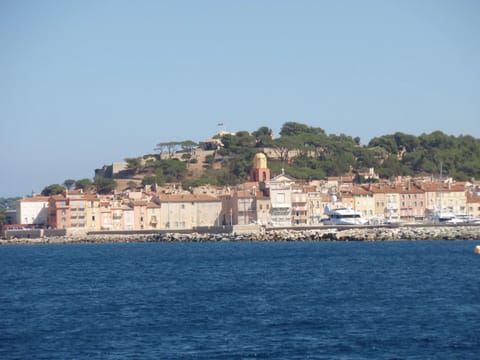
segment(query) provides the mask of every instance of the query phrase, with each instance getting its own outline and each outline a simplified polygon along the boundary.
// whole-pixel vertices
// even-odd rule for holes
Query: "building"
[[[292,222],[292,186],[295,182],[294,178],[285,175],[282,170],[282,174],[278,175],[265,183],[266,190],[271,202],[271,219],[273,226],[291,226]]]
[[[188,193],[183,194],[167,194],[159,196],[156,201],[160,206],[159,224],[157,229],[166,230],[191,230],[197,227],[220,226],[222,225],[224,217],[222,210],[222,199],[208,195],[195,195]]]
[[[84,194],[82,190],[70,190],[61,195],[55,195],[50,197],[48,203],[48,226],[52,228],[61,229],[80,229],[92,231],[101,230],[101,216],[100,199],[95,194]]]
[[[257,183],[246,183],[242,185],[241,184],[240,189],[235,190],[232,197],[232,202],[233,224],[238,225],[243,225],[252,224],[257,222],[257,195],[256,197],[257,188],[256,190]]]
[[[399,195],[400,207],[399,206],[400,211],[399,215],[401,220],[406,222],[419,221],[424,220],[425,216],[425,192],[421,188],[410,182],[405,183],[407,184],[396,185],[396,191]]]
[[[375,203],[374,196],[372,192],[366,188],[362,186],[354,186],[352,189],[352,194],[354,202],[353,210],[360,212],[363,218],[370,220],[375,217]]]
[[[330,197],[326,194],[320,192],[314,191],[307,193],[307,214],[308,218],[307,223],[309,225],[320,225],[324,216],[324,212],[325,206],[330,202]]]
[[[255,182],[266,182],[270,180],[270,170],[267,166],[267,158],[265,154],[261,153],[257,153],[254,157],[253,162],[253,166],[250,171],[250,181]]]
[[[17,200],[16,206],[16,218],[15,222],[18,224],[32,224],[36,225],[45,226],[48,224],[48,209],[49,197],[45,196],[33,196]]]
[[[292,203],[291,207],[292,213],[292,225],[307,225],[308,221],[308,209],[307,205],[308,201],[308,189],[298,185],[292,185],[292,190],[291,199]]]
[[[476,219],[480,219],[480,195],[470,194],[469,194],[466,201],[467,205],[467,214],[471,217]]]
[[[439,211],[447,210],[456,214],[462,214],[467,212],[467,197],[465,187],[463,184],[456,184],[449,181],[446,183],[442,182],[428,183],[424,183],[420,185],[425,194],[425,208],[428,213]]]
[[[70,207],[68,203],[68,200],[65,195],[54,195],[49,198],[48,207],[48,227],[55,229],[70,229],[71,225]]]

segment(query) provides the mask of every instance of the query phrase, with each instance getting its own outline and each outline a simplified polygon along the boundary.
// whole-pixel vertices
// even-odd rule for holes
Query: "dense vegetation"
[[[229,183],[244,181],[247,176],[253,154],[265,147],[273,148],[280,160],[268,163],[273,173],[280,173],[280,168],[284,168],[286,173],[298,179],[321,179],[327,176],[336,176],[348,173],[357,174],[372,168],[383,178],[390,178],[400,175],[437,175],[441,174],[460,180],[480,177],[480,140],[468,135],[455,137],[438,131],[428,134],[423,134],[417,137],[399,132],[372,139],[366,146],[360,144],[360,139],[345,135],[326,134],[323,129],[294,122],[287,122],[282,127],[278,139],[272,139],[270,129],[263,127],[251,134],[241,131],[234,136],[225,134],[221,139],[225,146],[217,152],[223,156],[222,167],[230,176]],[[226,177],[222,175],[217,180],[222,180]]]
[[[440,131],[416,136],[399,132],[374,138],[366,145],[361,145],[358,137],[353,137],[343,134],[328,134],[321,128],[295,122],[285,122],[282,127],[279,136],[274,139],[272,130],[266,126],[250,133],[245,131],[217,136],[224,145],[203,160],[201,173],[194,176],[189,167],[198,161],[191,154],[198,145],[191,140],[166,142],[157,144],[155,154],[146,155],[142,158],[125,158],[127,168],[120,177],[128,179],[137,179],[142,185],[172,183],[180,183],[186,188],[205,184],[220,185],[235,185],[248,179],[253,157],[255,153],[270,149],[275,155],[275,159],[269,158],[268,164],[273,176],[279,174],[283,169],[285,173],[299,180],[323,179],[328,176],[337,176],[346,174],[357,175],[357,181],[361,182],[362,178],[358,174],[365,172],[372,167],[381,178],[389,179],[401,175],[439,175],[448,176],[458,180],[480,178],[480,140],[469,135],[453,136],[444,134]],[[74,180],[69,178],[61,185],[56,184],[47,186],[41,194],[48,195],[62,192],[65,188],[73,189],[95,190],[99,193],[109,193],[116,187],[116,181],[110,177],[102,177],[96,176],[93,182],[88,179]],[[138,186],[137,182],[130,181],[131,187]]]

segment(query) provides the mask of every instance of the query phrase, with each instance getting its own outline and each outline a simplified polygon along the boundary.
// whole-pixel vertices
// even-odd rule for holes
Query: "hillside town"
[[[234,187],[219,187],[207,185],[186,190],[174,184],[163,186],[152,185],[146,186],[140,191],[127,190],[107,195],[85,193],[81,190],[67,190],[61,195],[27,197],[17,201],[16,224],[28,225],[50,229],[63,229],[71,233],[85,233],[97,231],[132,231],[149,230],[182,231],[213,227],[256,225],[274,228],[281,227],[321,226],[327,217],[326,210],[341,207],[352,209],[370,224],[399,223],[420,223],[434,220],[435,213],[446,210],[469,219],[480,219],[480,193],[479,184],[474,182],[456,182],[451,179],[443,179],[399,177],[392,181],[382,181],[368,182],[368,178],[375,178],[374,168],[365,175],[367,182],[363,184],[354,184],[352,176],[330,178],[320,181],[300,182],[284,173],[271,177],[266,154],[257,152],[253,160],[249,181]]]

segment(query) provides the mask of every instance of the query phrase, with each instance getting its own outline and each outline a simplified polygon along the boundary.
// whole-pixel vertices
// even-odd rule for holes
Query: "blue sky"
[[[106,1],[52,1],[2,0],[0,4],[0,111],[1,141],[0,196],[22,196],[67,179],[93,178],[95,167],[152,152],[156,144],[163,141],[204,140],[219,131],[218,123],[223,123],[227,131],[254,130],[267,125],[277,134],[284,122],[294,121],[325,129],[327,133],[359,136],[364,145],[373,137],[400,131],[415,135],[439,130],[452,135],[469,134],[480,138],[480,2],[475,0],[372,1],[240,0],[208,1]]]

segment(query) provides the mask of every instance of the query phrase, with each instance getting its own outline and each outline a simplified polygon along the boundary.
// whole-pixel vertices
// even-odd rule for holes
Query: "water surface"
[[[472,252],[479,241],[406,241],[402,242],[154,243],[52,245],[27,246],[17,245],[0,247],[0,359],[341,359],[477,359],[480,347],[480,257]]]

